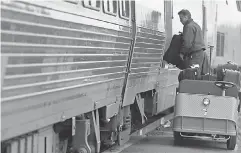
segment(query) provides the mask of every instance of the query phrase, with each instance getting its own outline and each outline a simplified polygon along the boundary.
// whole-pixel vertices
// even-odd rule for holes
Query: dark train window
[[[66,2],[74,4],[78,4],[79,0],[63,0]]]
[[[130,16],[130,5],[129,0],[119,0],[120,12],[120,17],[126,19],[128,19]]]
[[[240,13],[241,11],[241,1],[240,0],[236,0],[237,8]]]
[[[220,32],[217,32],[217,43],[216,52],[216,56],[224,56],[224,50],[225,38],[225,34]]]
[[[104,13],[116,16],[117,12],[117,1],[115,0],[103,0],[103,9]]]
[[[87,8],[88,8],[98,11],[100,10],[101,1],[99,0],[83,0],[82,3],[83,1],[83,6]]]

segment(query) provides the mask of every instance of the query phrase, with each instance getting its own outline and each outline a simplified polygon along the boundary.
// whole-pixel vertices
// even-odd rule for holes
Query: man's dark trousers
[[[205,54],[203,50],[198,50],[200,51],[194,51],[190,54],[186,56],[185,57],[184,61],[185,65],[185,68],[190,68],[192,65],[197,64],[198,64],[201,69],[202,69],[202,68],[204,61],[204,55],[205,57],[204,53]]]

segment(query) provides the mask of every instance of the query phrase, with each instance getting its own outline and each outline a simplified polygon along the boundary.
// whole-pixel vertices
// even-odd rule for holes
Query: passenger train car
[[[2,0],[1,5],[1,61],[2,67],[1,82],[1,106],[2,115],[1,140],[2,152],[11,153],[64,153],[72,151],[83,152],[100,152],[101,147],[116,144],[122,145],[129,140],[129,136],[134,127],[147,123],[150,117],[155,116],[174,105],[175,91],[178,84],[177,77],[179,69],[165,67],[162,59],[166,42],[170,41],[172,36],[169,23],[172,19],[172,2],[160,0],[147,3],[143,0],[137,1],[120,0],[116,1],[106,0],[72,0],[50,1],[31,1],[27,0],[15,1],[8,1]]]
[[[1,65],[2,70],[1,79],[1,117],[2,121],[1,134],[1,151],[5,153],[65,153],[73,151],[84,153],[89,152],[99,152],[103,147],[115,144],[122,145],[129,140],[130,134],[137,128],[149,123],[155,117],[164,111],[173,107],[178,81],[177,77],[180,71],[176,68],[167,66],[162,59],[164,53],[170,43],[172,36],[183,30],[176,12],[184,8],[189,9],[194,20],[199,23],[202,28],[206,44],[216,46],[217,28],[217,3],[213,0],[204,3],[203,1],[182,3],[178,0],[140,0],[133,1],[127,0],[79,0],[37,1],[23,0],[17,1],[1,0]]]

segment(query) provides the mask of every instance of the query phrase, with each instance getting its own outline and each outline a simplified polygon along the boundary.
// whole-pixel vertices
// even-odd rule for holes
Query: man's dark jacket
[[[194,19],[189,19],[185,24],[183,28],[183,43],[180,52],[181,53],[184,55],[190,54],[192,52],[199,51],[205,49],[205,46],[202,34],[202,31],[200,27],[197,23],[192,20]]]
[[[179,54],[180,54],[180,50],[182,46],[182,36],[180,35],[174,35],[171,41],[170,45],[168,49],[165,53],[163,59],[164,60],[168,63],[172,63],[170,64],[174,65],[180,69],[184,69],[184,64]]]

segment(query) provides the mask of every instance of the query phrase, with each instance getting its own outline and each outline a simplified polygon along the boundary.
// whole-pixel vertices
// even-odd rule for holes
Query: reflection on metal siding
[[[80,84],[95,83],[95,82],[113,80],[123,78],[124,76],[130,41],[130,28],[126,27],[122,28],[120,26],[121,31],[99,27],[58,20],[42,16],[37,17],[30,13],[16,12],[16,9],[9,9],[5,7],[2,10],[1,28],[2,48],[2,56],[8,57],[8,62],[4,81],[2,91],[3,100],[12,96],[17,96],[54,89],[69,87]],[[143,54],[139,56],[142,58]]]

